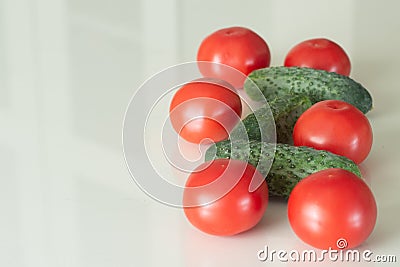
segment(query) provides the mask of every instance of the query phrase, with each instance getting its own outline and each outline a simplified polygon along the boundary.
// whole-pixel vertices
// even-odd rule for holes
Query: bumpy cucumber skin
[[[308,147],[298,147],[285,144],[276,144],[276,147],[270,143],[254,141],[247,142],[243,140],[234,142],[231,149],[231,143],[228,139],[227,141],[218,142],[208,149],[205,156],[206,160],[211,160],[215,158],[229,158],[247,161],[258,169],[262,173],[267,174],[266,179],[270,195],[280,197],[287,199],[295,186],[300,180],[315,172],[329,168],[341,168],[349,171],[361,177],[361,173],[357,165],[348,158],[331,153],[327,151],[318,150]]]
[[[263,106],[252,113],[242,120],[243,127],[236,126],[231,133],[231,140],[243,139],[247,132],[248,140],[253,140],[269,142],[275,142],[275,136],[271,136],[274,132],[273,128],[275,123],[276,131],[276,142],[292,144],[293,143],[292,134],[295,123],[302,113],[312,106],[312,103],[308,96],[297,94],[289,94],[284,97],[276,97],[272,100],[268,102],[268,106]],[[261,137],[261,130],[263,133],[263,140]]]
[[[290,92],[307,95],[313,103],[325,100],[333,99],[345,101],[355,106],[365,114],[372,109],[372,98],[370,94],[361,84],[346,76],[331,72],[302,67],[286,67],[280,66],[261,69],[253,71],[248,77],[244,85],[244,89],[252,100],[261,101],[258,87],[267,100],[273,99],[277,96],[283,96]]]

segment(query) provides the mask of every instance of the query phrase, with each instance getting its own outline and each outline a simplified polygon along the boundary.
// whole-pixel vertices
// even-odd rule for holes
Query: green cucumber
[[[269,106],[265,105],[255,111],[242,120],[243,125],[238,124],[232,131],[230,135],[232,140],[242,139],[246,136],[246,132],[249,140],[255,140],[269,142],[275,142],[275,132],[273,127],[276,127],[276,141],[279,143],[292,143],[292,134],[295,123],[301,114],[306,110],[312,106],[312,102],[307,96],[296,94],[290,94],[284,97],[277,97],[267,103]]]
[[[262,174],[266,174],[266,179],[270,195],[279,197],[288,198],[292,190],[300,180],[315,172],[329,168],[341,168],[349,171],[361,177],[361,173],[357,165],[349,159],[323,150],[318,150],[308,147],[297,147],[286,144],[275,144],[263,142],[239,140],[232,143],[228,140],[216,143],[207,150],[205,158],[207,161],[219,158],[229,158],[247,161],[258,169]]]
[[[244,85],[244,89],[251,99],[258,101],[262,100],[262,95],[268,100],[274,99],[277,96],[285,97],[288,93],[295,93],[307,95],[312,100],[313,104],[319,101],[333,99],[345,101],[355,106],[365,114],[372,109],[372,98],[369,92],[361,84],[346,76],[331,72],[302,67],[286,67],[280,66],[261,69],[253,71],[248,77]]]

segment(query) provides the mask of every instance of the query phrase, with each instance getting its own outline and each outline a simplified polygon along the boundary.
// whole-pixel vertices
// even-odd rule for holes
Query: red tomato
[[[223,81],[209,78],[195,80],[181,87],[175,94],[170,105],[170,119],[173,127],[181,137],[190,142],[195,143],[199,143],[207,139],[217,142],[228,138],[229,133],[240,119],[242,109],[241,100],[235,89],[230,85]]]
[[[183,200],[185,214],[191,224],[203,232],[214,235],[225,236],[234,235],[248,230],[256,225],[262,218],[268,203],[268,190],[266,182],[263,176],[251,165],[243,161],[224,159],[218,159],[211,162],[206,162],[199,166],[189,177],[186,183]],[[252,183],[257,183],[261,185],[255,190],[250,192],[249,188]]]
[[[288,53],[284,62],[284,66],[289,67],[293,66],[306,67],[324,70],[331,72],[335,72],[347,76],[350,74],[351,66],[350,60],[343,48],[333,41],[323,38],[317,38],[304,41],[293,47]]]
[[[225,64],[241,72],[241,73],[231,71],[227,68],[216,65],[212,66],[199,64],[199,68],[202,74],[206,77],[216,77],[228,81],[237,88],[242,87],[245,79],[248,74],[254,70],[262,68],[268,67],[270,63],[270,51],[267,44],[258,34],[251,30],[243,27],[231,27],[218,30],[205,38],[202,42],[198,50],[197,61],[205,61]]]
[[[356,247],[366,240],[373,230],[376,222],[377,214],[377,209],[375,200],[371,191],[365,182],[354,174],[348,171],[341,169],[327,169],[315,173],[305,178],[298,183],[292,191],[288,201],[288,216],[291,227],[298,237],[306,243],[320,249],[339,249]]]
[[[371,149],[373,137],[371,126],[366,116],[355,107],[348,103],[338,100],[326,100],[317,103],[303,113],[296,123],[293,132],[293,138],[295,146],[307,146],[322,150],[326,150],[339,155],[345,156],[352,160],[359,165],[368,155]]]

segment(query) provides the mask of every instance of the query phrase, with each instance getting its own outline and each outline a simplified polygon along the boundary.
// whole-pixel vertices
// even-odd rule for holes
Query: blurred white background
[[[122,150],[122,127],[124,112],[133,93],[147,78],[166,67],[195,59],[198,46],[204,37],[219,28],[237,25],[251,28],[265,38],[272,52],[272,65],[281,65],[286,52],[296,43],[312,37],[327,37],[341,44],[350,56],[352,63],[352,76],[370,90],[374,98],[375,108],[369,115],[374,130],[375,142],[370,157],[362,166],[378,202],[379,216],[375,231],[364,246],[378,253],[396,254],[400,243],[398,207],[400,203],[398,174],[400,121],[398,77],[400,70],[399,1],[355,0],[317,1],[262,0],[256,1],[165,0],[0,0],[0,261],[0,266],[85,266],[255,266],[264,264],[257,261],[256,253],[268,243],[275,248],[307,248],[292,233],[287,222],[284,203],[274,203],[258,228],[243,235],[231,239],[210,237],[197,232],[186,222],[181,210],[165,206],[151,199],[138,188],[129,175],[124,162]]]

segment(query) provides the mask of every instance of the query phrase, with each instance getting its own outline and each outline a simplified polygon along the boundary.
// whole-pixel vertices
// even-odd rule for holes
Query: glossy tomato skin
[[[228,28],[220,29],[206,37],[202,42],[198,50],[197,57],[197,61],[205,61],[219,63],[227,65],[241,72],[242,74],[229,71],[229,69],[218,66],[203,65],[199,65],[200,72],[206,77],[216,77],[228,81],[237,88],[241,88],[247,75],[254,70],[270,66],[270,50],[265,40],[252,30],[242,27],[230,27]]]
[[[351,69],[351,65],[350,60],[343,48],[336,43],[326,38],[316,38],[314,39],[306,40],[294,46],[287,54],[284,62],[284,66],[289,67],[295,66],[302,67],[306,67],[324,70],[331,72],[335,72],[342,75],[349,76]]]
[[[288,217],[291,227],[298,237],[306,243],[314,247],[322,249],[334,249],[353,248],[358,246],[366,240],[373,230],[376,222],[377,214],[377,207],[373,194],[367,185],[363,180],[352,173],[342,169],[327,169],[308,176],[298,183],[291,193],[288,202]],[[339,239],[344,240],[347,245],[337,244]]]
[[[218,159],[211,162],[202,163],[189,177],[186,183],[183,200],[185,214],[190,223],[200,230],[211,235],[226,236],[234,235],[248,230],[255,226],[262,218],[266,210],[268,202],[268,190],[266,182],[263,176],[251,165],[245,162],[237,160],[222,159]],[[255,190],[250,192],[249,187],[254,175],[254,179],[261,182],[260,186]],[[199,187],[205,185],[211,185],[211,188],[201,188],[196,191],[190,191],[191,188]],[[218,180],[220,184],[210,184]],[[233,186],[233,190],[228,190]]]
[[[325,100],[315,104],[303,113],[299,118],[294,127],[293,134],[294,145],[299,146],[307,146],[322,150],[326,150],[339,155],[345,156],[352,160],[358,164],[365,160],[371,150],[373,138],[372,128],[367,118],[362,112],[352,105],[340,100]]]
[[[179,135],[189,142],[198,143],[208,139],[215,142],[227,139],[230,132],[240,119],[242,108],[241,100],[235,89],[229,84],[221,80],[207,78],[192,81],[183,86],[175,93],[170,104],[170,119],[173,127]]]

